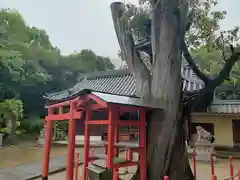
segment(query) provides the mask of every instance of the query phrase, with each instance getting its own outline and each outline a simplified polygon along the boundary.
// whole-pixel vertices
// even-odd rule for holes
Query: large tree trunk
[[[119,2],[112,3],[111,8],[115,29],[121,50],[128,65],[136,79],[136,86],[137,94],[145,100],[157,105],[160,109],[149,112],[147,119],[147,134],[148,138],[147,149],[148,156],[147,160],[148,170],[148,180],[158,180],[163,179],[163,176],[167,175],[172,179],[194,179],[189,164],[184,139],[184,121],[182,113],[182,108],[179,109],[181,76],[180,72],[181,62],[181,49],[186,59],[196,74],[206,84],[205,89],[196,94],[193,104],[188,104],[191,108],[198,105],[203,106],[209,104],[215,88],[223,82],[228,76],[231,69],[235,62],[239,59],[240,53],[236,51],[231,45],[232,55],[227,61],[224,67],[216,78],[212,79],[208,77],[198,68],[190,54],[184,39],[184,32],[187,22],[187,1],[177,0],[150,0],[152,7],[151,37],[152,53],[152,68],[149,72],[135,48],[131,31],[128,27],[128,21],[124,13],[124,4]],[[134,177],[138,180],[138,175]]]
[[[182,29],[180,19],[179,5],[177,0],[163,0],[153,4],[152,25],[152,32],[151,36],[152,40],[153,60],[153,70],[151,88],[151,97],[159,106],[165,110],[162,112],[154,112],[148,120],[149,127],[148,131],[152,133],[148,135],[148,180],[158,180],[162,179],[164,175],[168,175],[170,179],[184,179],[187,177],[192,177],[186,152],[184,137],[184,121],[182,115],[182,109],[178,107],[180,106],[181,68],[181,53],[180,49],[182,36]],[[158,130],[152,130],[154,126],[158,127]]]
[[[180,14],[177,0],[163,0],[153,3],[152,30],[151,34],[153,61],[151,74],[144,67],[145,67],[134,48],[134,42],[130,42],[128,38],[132,39],[128,33],[127,24],[124,18],[124,7],[122,3],[112,3],[111,8],[116,32],[121,49],[125,56],[129,67],[137,79],[136,84],[137,91],[143,99],[149,101],[159,107],[159,109],[149,112],[147,119],[147,156],[148,180],[162,180],[165,175],[167,175],[172,179],[185,179],[186,177],[189,179],[193,177],[189,166],[184,139],[184,122],[182,116],[182,109],[178,107],[180,106],[181,68],[181,53],[180,49],[182,30],[180,20]],[[138,84],[139,82],[150,87],[140,89],[141,85]]]

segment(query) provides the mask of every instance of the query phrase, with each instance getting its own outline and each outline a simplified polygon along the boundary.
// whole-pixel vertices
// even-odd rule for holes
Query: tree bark
[[[131,31],[128,26],[128,20],[124,17],[125,8],[124,4],[120,2],[116,2],[111,4],[111,8],[112,16],[116,33],[123,57],[125,59],[128,66],[133,74],[135,78],[137,95],[140,96],[148,96],[150,91],[150,77],[149,72],[147,68],[141,59],[138,51],[135,50],[133,37]]]
[[[181,53],[180,49],[182,32],[178,0],[159,0],[155,2],[152,2],[153,10],[151,33],[153,58],[152,70],[150,74],[134,47],[134,43],[132,37],[128,32],[130,32],[127,26],[127,22],[124,18],[124,5],[121,3],[112,3],[111,7],[114,24],[116,32],[121,49],[124,54],[128,67],[132,70],[135,75],[136,81],[136,88],[139,96],[156,105],[160,108],[159,109],[150,111],[147,117],[147,156],[148,180],[160,180],[167,175],[171,179],[184,179],[188,176],[188,180],[193,177],[190,169],[185,147],[183,122],[182,113],[182,109],[179,108],[181,87]],[[146,87],[141,89],[140,87]],[[138,176],[135,177],[137,180]]]
[[[198,68],[190,54],[184,39],[184,33],[187,22],[180,22],[186,20],[186,14],[182,13],[179,9],[183,4],[177,4],[181,1],[175,0],[151,0],[152,10],[151,35],[152,55],[152,67],[151,72],[149,72],[135,48],[131,31],[128,27],[128,21],[124,17],[124,4],[119,2],[112,3],[111,8],[115,28],[118,40],[125,59],[136,80],[136,88],[138,96],[160,107],[149,112],[147,116],[147,152],[148,180],[161,180],[166,174],[172,179],[193,179],[193,177],[189,163],[186,150],[184,134],[183,104],[180,105],[181,77],[180,71],[181,65],[181,51],[191,67],[198,77],[203,80],[205,84],[205,88],[198,93],[194,95],[194,99],[187,106],[192,108],[192,105],[206,107],[210,102],[216,87],[222,83],[226,78],[235,62],[239,59],[240,53],[234,52],[227,62],[225,66],[216,78],[212,79],[206,75]],[[133,178],[139,179],[138,174]],[[189,114],[191,110],[185,107],[185,110],[189,110]]]
[[[171,179],[183,179],[187,177],[193,177],[189,170],[189,163],[187,158],[184,137],[184,130],[183,126],[184,122],[179,108],[181,85],[181,41],[183,29],[181,26],[181,19],[178,7],[179,7],[178,0],[164,0],[158,1],[153,5],[152,24],[152,31],[151,35],[152,40],[153,62],[151,94],[152,100],[161,108],[165,110],[162,112],[154,112],[148,121],[149,129],[148,129],[151,134],[148,134],[148,180],[161,180],[166,174]],[[152,127],[158,127],[158,130],[153,131]]]

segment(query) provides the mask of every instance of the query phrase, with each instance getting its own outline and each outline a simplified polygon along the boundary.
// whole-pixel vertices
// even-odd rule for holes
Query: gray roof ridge
[[[52,96],[50,95],[55,95],[67,92],[67,90],[70,94],[69,90],[70,92],[72,88],[73,87],[69,88],[68,88],[64,90],[58,91],[49,92],[44,94],[43,97],[48,97],[49,95]]]
[[[229,104],[233,105],[234,104],[238,105],[239,104],[240,106],[240,100],[213,100],[212,104],[210,105],[225,105]]]
[[[119,69],[106,71],[102,71],[93,73],[90,74],[90,73],[85,76],[87,80],[89,80],[101,78],[113,77],[122,76],[132,75],[132,74],[129,68],[124,68],[126,69]]]
[[[79,73],[78,78],[76,78],[80,81],[84,78],[91,79],[95,79],[99,77],[108,77],[119,76],[130,75],[131,73],[130,69],[128,68],[124,68],[122,69],[117,69],[104,71],[100,71],[88,73]]]
[[[111,81],[116,78],[129,78],[134,76],[129,68],[125,68],[123,69],[119,69],[104,71],[93,72],[84,74],[83,73],[78,75],[77,81],[73,86],[65,90],[58,92],[46,93],[45,97],[47,98],[51,96],[57,96],[61,94],[61,93],[66,94],[63,96],[71,96],[85,89],[85,88],[89,88],[93,87],[95,83],[95,80],[101,82],[106,82],[104,83]],[[187,88],[200,88],[204,86],[204,84],[199,78],[192,76],[188,76],[187,74],[182,72],[181,74],[182,80],[183,80],[189,84],[190,82],[192,87],[191,87],[189,85],[185,85],[189,87]],[[182,67],[181,68],[185,69],[185,66],[187,70],[188,68],[188,64],[186,61],[186,64],[182,63]],[[90,83],[90,87],[86,87],[86,85],[84,85],[91,81],[92,81],[93,84]],[[101,91],[106,91],[106,86],[103,90]],[[98,86],[98,83],[95,85]],[[195,85],[194,87],[194,83],[196,83]]]

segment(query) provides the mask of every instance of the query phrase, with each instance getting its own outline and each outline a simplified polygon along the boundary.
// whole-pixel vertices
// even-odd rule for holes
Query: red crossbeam
[[[63,120],[68,120],[72,117],[74,119],[81,119],[82,113],[80,112],[74,112],[72,116],[70,112],[69,113],[59,114],[54,114],[46,116],[45,119],[46,121],[50,121]]]

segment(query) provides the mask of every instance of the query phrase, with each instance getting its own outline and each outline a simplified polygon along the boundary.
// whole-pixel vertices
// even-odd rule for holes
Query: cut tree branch
[[[184,57],[192,69],[199,78],[206,84],[210,81],[210,78],[201,71],[196,64],[194,60],[190,54],[189,50],[188,49],[187,45],[184,39],[182,41],[182,45],[181,47],[183,54]]]
[[[123,54],[124,59],[134,76],[135,76],[136,84],[137,95],[141,96],[139,97],[145,97],[143,96],[149,95],[151,86],[150,83],[150,73],[143,61],[142,61],[138,51],[136,51],[132,33],[128,26],[128,20],[124,15],[125,11],[125,7],[123,3],[121,2],[115,2],[111,4],[111,9],[115,30],[120,47]]]

